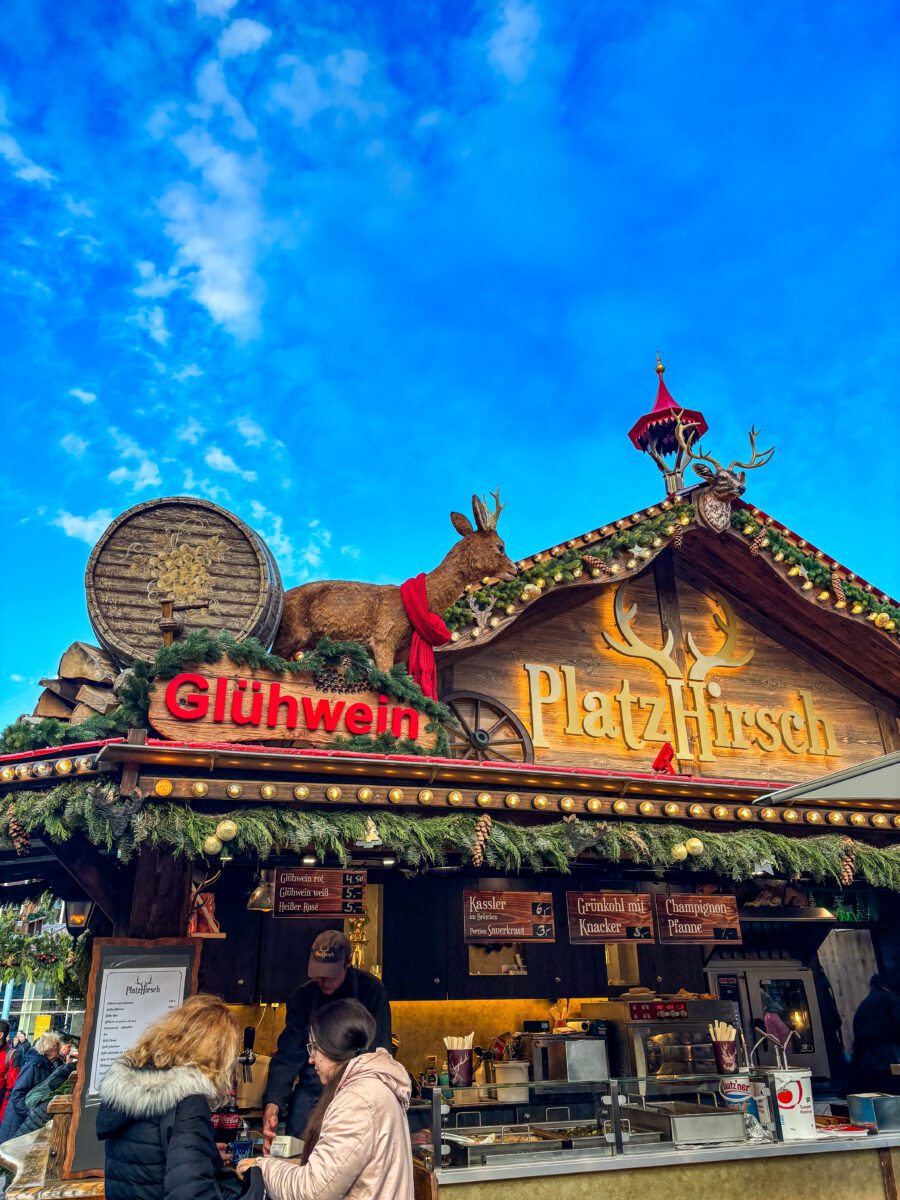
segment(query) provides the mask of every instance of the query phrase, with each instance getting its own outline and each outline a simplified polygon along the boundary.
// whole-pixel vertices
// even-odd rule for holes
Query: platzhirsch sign
[[[724,640],[716,653],[704,654],[690,632],[685,639],[692,659],[685,676],[674,654],[675,636],[668,630],[661,649],[642,641],[633,625],[637,604],[625,609],[624,584],[615,595],[614,617],[619,639],[605,629],[601,633],[608,646],[619,655],[656,666],[664,680],[664,691],[652,694],[637,690],[626,676],[607,691],[591,690],[580,696],[574,666],[525,662],[533,743],[536,748],[550,748],[544,729],[544,714],[554,705],[564,706],[566,735],[621,742],[632,752],[667,742],[673,743],[676,759],[691,760],[695,747],[699,761],[714,762],[717,750],[753,750],[769,753],[784,751],[791,755],[838,756],[838,744],[831,720],[816,709],[812,691],[797,687],[795,708],[741,704],[739,688],[734,699],[726,699],[724,686],[708,674],[745,667],[753,659],[754,647],[739,648],[736,615],[721,595],[715,597],[719,610],[713,619]]]
[[[316,689],[311,676],[260,670],[252,674],[231,670],[197,669],[180,673],[170,680],[157,682],[150,701],[149,722],[167,738],[232,742],[281,739],[322,746],[330,745],[337,737],[387,733],[399,738],[410,738],[432,747],[436,734],[426,732],[428,717],[414,708],[398,704],[386,695],[366,691],[326,695]]]
[[[599,944],[638,941],[653,942],[653,918],[652,899],[650,894],[619,892],[566,892],[570,944]]]

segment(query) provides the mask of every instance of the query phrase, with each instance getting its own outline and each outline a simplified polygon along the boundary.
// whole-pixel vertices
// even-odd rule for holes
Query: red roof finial
[[[629,437],[636,449],[651,455],[666,479],[667,490],[669,494],[683,489],[684,454],[675,436],[675,430],[680,418],[690,444],[707,433],[708,426],[702,413],[696,410],[682,409],[670,394],[664,381],[665,367],[657,351],[656,372],[659,380],[656,398],[652,409],[638,420],[629,432]],[[670,466],[665,460],[668,455],[675,455],[674,463]]]

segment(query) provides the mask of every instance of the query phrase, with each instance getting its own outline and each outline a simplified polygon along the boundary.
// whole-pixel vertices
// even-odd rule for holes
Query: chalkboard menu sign
[[[734,896],[693,894],[655,894],[655,901],[659,942],[663,944],[708,944],[724,942],[740,944],[742,939],[736,899]]]
[[[304,868],[300,869],[277,869],[275,875],[275,894],[273,916],[277,918],[334,918],[360,916],[365,913],[367,877],[365,870],[343,869]]]
[[[196,939],[172,939],[142,940],[98,938],[94,940],[79,1064],[73,1098],[73,1108],[62,1178],[80,1178],[103,1175],[104,1145],[96,1138],[96,1119],[100,1104],[99,1087],[112,1062],[136,1043],[148,1027],[179,1006],[197,990],[200,946]]]
[[[466,891],[464,895],[464,942],[471,943],[550,942],[555,940],[553,901],[551,893],[518,891]]]
[[[570,944],[603,944],[636,941],[653,942],[653,919],[652,898],[650,894],[622,892],[566,892]]]

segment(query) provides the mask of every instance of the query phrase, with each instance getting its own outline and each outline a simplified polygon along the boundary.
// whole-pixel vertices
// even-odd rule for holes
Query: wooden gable
[[[666,741],[674,745],[678,773],[720,778],[783,782],[802,781],[863,762],[897,747],[896,709],[876,678],[867,680],[839,666],[838,655],[817,633],[805,644],[788,627],[798,625],[796,598],[787,591],[780,607],[767,612],[720,584],[697,554],[683,559],[664,554],[640,574],[624,581],[569,588],[537,603],[498,638],[443,659],[451,667],[443,690],[479,692],[494,698],[520,718],[533,740],[535,761],[546,765],[648,772]],[[837,638],[846,622],[833,621]]]

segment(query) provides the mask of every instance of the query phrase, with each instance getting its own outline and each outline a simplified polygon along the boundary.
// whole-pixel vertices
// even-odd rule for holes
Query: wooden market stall
[[[437,569],[398,588],[324,581],[283,593],[276,563],[258,535],[231,514],[203,501],[168,497],[119,516],[94,549],[86,572],[89,613],[100,647],[78,642],[45,685],[35,716],[6,731],[0,773],[8,788],[0,866],[11,900],[43,890],[94,902],[95,977],[104,946],[193,937],[200,944],[199,987],[221,993],[257,1031],[257,1053],[270,1054],[313,939],[323,928],[347,928],[357,959],[386,983],[401,1060],[417,1079],[449,1034],[474,1031],[478,1045],[568,1018],[570,1040],[603,1036],[609,1066],[595,1103],[606,1105],[615,1079],[660,1078],[671,1046],[685,1046],[715,1072],[707,1035],[686,1036],[702,1005],[724,1005],[747,1041],[780,1011],[796,1033],[792,1057],[822,1098],[838,1094],[852,1012],[873,969],[899,964],[900,796],[850,784],[871,762],[900,752],[900,607],[744,497],[747,470],[765,464],[768,451],[724,466],[698,448],[706,420],[672,401],[660,372],[656,404],[630,434],[665,470],[665,498],[512,562],[496,527],[502,505],[474,498],[472,518],[451,514],[459,539]],[[854,1197],[893,1196],[892,1136],[699,1150],[675,1146],[627,1155],[616,1099],[607,1154],[462,1165],[442,1154],[441,1123],[458,1130],[462,1106],[482,1123],[543,1120],[556,1106],[586,1116],[570,1087],[542,1097],[536,1056],[520,1104],[483,1085],[439,1111],[426,1087],[414,1113],[422,1194],[512,1196],[526,1176],[533,1195],[581,1195],[582,1174],[602,1171],[609,1196],[633,1189],[673,1197],[721,1182],[744,1191],[764,1176],[791,1196],[842,1196],[828,1152],[842,1151],[841,1178],[856,1178]],[[46,1183],[72,1173],[74,1133],[26,1189],[24,1168],[8,1195],[98,1194],[99,1182]],[[90,1107],[89,1085],[81,1079],[74,1107]],[[692,460],[702,483],[686,487],[683,472]]]

